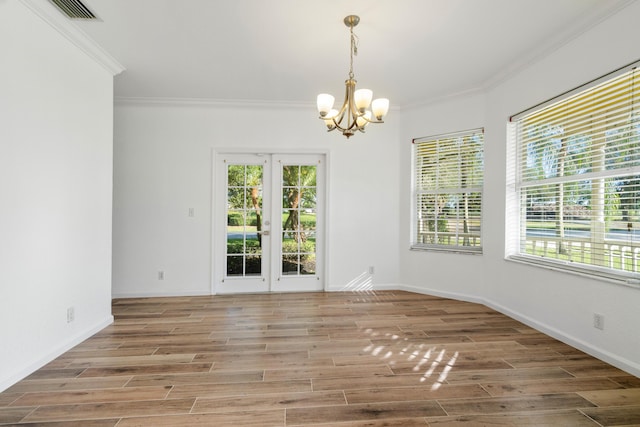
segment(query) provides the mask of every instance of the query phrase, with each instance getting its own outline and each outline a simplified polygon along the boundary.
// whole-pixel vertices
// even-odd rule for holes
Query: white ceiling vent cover
[[[49,0],[56,6],[67,16],[72,19],[97,19],[95,15],[79,0]]]

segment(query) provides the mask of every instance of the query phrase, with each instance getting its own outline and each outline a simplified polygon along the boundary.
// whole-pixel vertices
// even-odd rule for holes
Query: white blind
[[[415,217],[413,247],[443,249],[479,252],[482,247],[481,230],[482,214],[483,164],[483,129],[478,129],[457,133],[414,139],[414,189]]]
[[[515,120],[518,151],[518,174],[517,189],[520,195],[520,253],[572,266],[594,268],[607,273],[633,275],[640,270],[640,226],[639,220],[640,206],[640,108],[638,95],[640,80],[635,67],[627,71],[538,109],[522,115]]]

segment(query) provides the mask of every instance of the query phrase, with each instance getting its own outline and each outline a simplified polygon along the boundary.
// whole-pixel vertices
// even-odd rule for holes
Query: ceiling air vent
[[[67,16],[72,19],[97,19],[95,15],[79,0],[49,0],[56,6]]]

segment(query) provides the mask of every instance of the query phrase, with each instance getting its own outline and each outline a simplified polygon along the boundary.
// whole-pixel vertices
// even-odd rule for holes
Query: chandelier
[[[345,82],[346,87],[344,103],[339,110],[333,108],[335,98],[329,94],[319,94],[317,98],[317,107],[321,118],[325,123],[329,132],[338,129],[348,138],[353,135],[356,131],[365,132],[365,126],[369,123],[383,123],[383,117],[387,114],[389,107],[389,100],[385,98],[379,98],[372,101],[373,93],[368,89],[355,89],[357,82],[354,78],[353,67],[353,56],[357,54],[357,45],[358,39],[352,30],[361,21],[357,15],[350,15],[344,18],[344,23],[350,30],[350,65],[348,78]],[[371,106],[371,110],[367,109]]]

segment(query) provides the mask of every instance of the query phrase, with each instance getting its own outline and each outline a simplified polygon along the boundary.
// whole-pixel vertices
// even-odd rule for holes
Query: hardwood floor
[[[391,426],[620,426],[640,425],[640,379],[624,372],[481,305],[404,292],[378,292],[247,295],[114,300],[115,323],[0,394],[0,424],[19,425],[104,427],[153,426]]]

